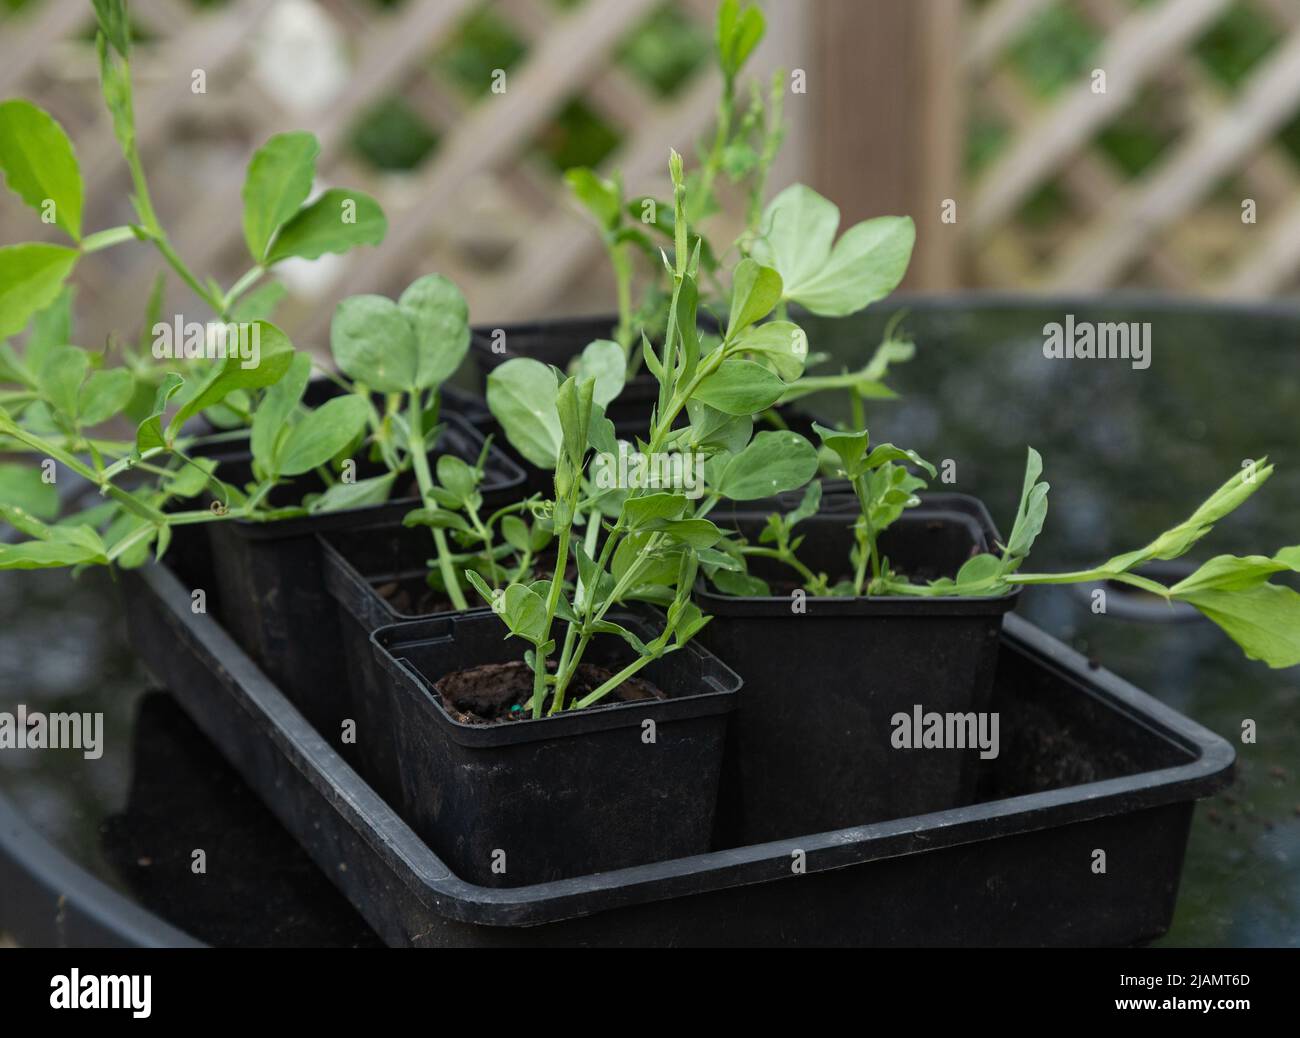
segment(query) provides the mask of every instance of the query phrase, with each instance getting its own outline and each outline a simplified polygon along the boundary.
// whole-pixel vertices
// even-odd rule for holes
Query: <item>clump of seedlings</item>
[[[838,461],[837,473],[850,481],[857,504],[857,515],[849,519],[855,540],[845,567],[852,576],[837,578],[813,571],[799,560],[797,525],[817,511],[821,493],[814,483],[794,511],[769,515],[756,545],[735,539],[718,545],[735,560],[771,559],[789,568],[808,594],[827,597],[898,596],[930,597],[945,596],[984,597],[1004,595],[1017,586],[1114,582],[1132,586],[1169,602],[1185,602],[1216,623],[1250,657],[1276,668],[1300,664],[1300,592],[1269,581],[1275,574],[1300,572],[1300,546],[1285,547],[1271,556],[1214,556],[1187,577],[1168,586],[1134,571],[1149,563],[1180,558],[1212,530],[1215,524],[1250,498],[1274,473],[1266,458],[1233,475],[1186,519],[1142,547],[1113,557],[1096,566],[1066,573],[1029,573],[1021,569],[1045,523],[1050,485],[1040,479],[1044,467],[1039,452],[1029,448],[1020,503],[1006,543],[969,558],[954,576],[916,583],[895,569],[879,549],[880,537],[906,510],[922,503],[916,493],[927,485],[916,469],[934,477],[935,468],[915,453],[887,443],[872,446],[867,431],[847,432],[816,426],[816,432]],[[705,566],[705,571],[723,594],[768,596],[772,593],[767,583],[751,573]]]
[[[431,469],[428,457],[439,437],[439,388],[461,363],[469,344],[467,306],[455,284],[435,274],[415,280],[396,301],[370,295],[347,298],[335,313],[330,336],[340,394],[314,410],[302,403],[313,365],[266,316],[279,294],[248,292],[269,270],[290,257],[313,259],[382,240],[387,225],[376,202],[360,192],[334,188],[309,201],[319,146],[310,133],[278,133],[252,156],[243,188],[243,230],[253,266],[227,290],[194,274],[174,249],[153,208],[135,137],[126,13],[120,0],[95,5],[101,23],[97,39],[104,97],[132,177],[135,223],[82,236],[83,185],[72,144],[51,116],[22,99],[0,103],[0,167],[10,188],[73,239],[74,247],[37,243],[0,247],[0,336],[27,330],[23,348],[0,342],[0,448],[57,464],[98,488],[103,503],[61,519],[49,472],[37,465],[0,465],[0,516],[30,539],[0,546],[0,569],[138,563],[167,550],[174,527],[234,519],[270,521],[385,502],[413,473],[421,502],[407,520],[431,528],[436,581],[458,609],[467,607],[458,572],[468,564],[494,585],[527,576],[548,535],[544,524],[525,523],[529,502],[481,515],[483,464],[443,454]],[[161,322],[163,279],[155,284],[139,341],[120,347],[120,364],[112,367],[113,345],[99,353],[72,344],[71,289],[64,284],[82,254],[137,241],[153,245],[169,267],[213,312],[217,325]],[[224,480],[216,459],[197,452],[225,442],[248,445],[252,478],[238,487]],[[298,504],[271,505],[272,493],[287,484],[303,486]],[[357,456],[379,470],[356,479]],[[196,503],[206,493],[213,507]]]
[[[674,151],[669,165],[674,189],[675,256],[667,268],[673,286],[661,350],[642,337],[642,359],[659,386],[658,402],[645,440],[637,444],[637,454],[650,460],[679,454],[701,459],[702,480],[683,487],[652,473],[632,486],[610,474],[630,448],[618,442],[601,406],[617,388],[616,370],[606,382],[589,367],[591,348],[579,360],[578,374],[567,377],[529,358],[510,359],[489,379],[488,402],[512,444],[534,463],[555,469],[555,495],[549,511],[557,546],[556,574],[562,574],[568,559],[574,557],[579,577],[571,587],[559,579],[511,583],[503,589],[492,589],[473,571],[465,574],[503,620],[510,634],[533,646],[525,655],[533,675],[529,714],[534,718],[595,705],[649,664],[684,646],[707,622],[691,596],[699,566],[729,567],[735,564],[715,548],[725,533],[706,516],[705,502],[750,500],[803,487],[817,470],[817,452],[806,439],[790,431],[755,431],[755,417],[780,400],[802,373],[808,349],[803,331],[790,321],[765,321],[783,298],[779,273],[746,257],[733,271],[729,315],[722,336],[714,343],[703,342],[696,327],[701,246],[688,244],[687,189],[681,158]],[[600,634],[623,638],[635,658],[601,685],[574,699],[568,693],[590,643]],[[651,602],[665,609],[658,636],[648,641],[606,618],[614,606],[631,601]]]

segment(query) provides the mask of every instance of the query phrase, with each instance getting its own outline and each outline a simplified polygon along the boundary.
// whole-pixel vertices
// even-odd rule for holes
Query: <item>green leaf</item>
[[[439,484],[454,495],[460,501],[465,501],[473,495],[478,483],[478,477],[475,469],[463,460],[453,455],[442,455],[436,461],[436,475]]]
[[[718,570],[712,574],[710,578],[717,589],[727,595],[738,597],[772,597],[772,593],[767,583],[759,578],[746,573]]]
[[[627,519],[629,529],[637,529],[659,519],[676,519],[686,510],[687,500],[684,495],[676,493],[653,493],[628,499],[624,505],[624,513]]]
[[[804,437],[789,431],[764,431],[757,434],[749,445],[729,460],[715,489],[729,499],[740,501],[753,500],[796,489],[804,485],[816,474],[818,461],[816,451]]]
[[[58,568],[90,564],[106,564],[108,560],[105,551],[96,550],[86,545],[70,543],[60,540],[20,542],[16,544],[0,544],[0,570],[23,570],[43,568]]]
[[[1288,587],[1265,583],[1254,587],[1232,590],[1205,590],[1179,595],[1180,599],[1189,603],[1214,622],[1239,645],[1248,658],[1262,661],[1272,668],[1288,667],[1300,664],[1300,594]]]
[[[127,407],[134,395],[136,384],[131,372],[123,367],[92,372],[81,389],[78,409],[82,423],[87,426],[94,426],[106,421]]]
[[[1198,507],[1189,518],[1163,533],[1146,547],[1133,554],[1141,556],[1140,562],[1150,559],[1168,560],[1180,557],[1211,530],[1215,523],[1236,509],[1258,490],[1273,475],[1273,466],[1262,459],[1251,469],[1244,469],[1232,476]],[[1118,560],[1112,560],[1106,564],[1108,568]],[[1128,556],[1120,556],[1120,560],[1126,560]]]
[[[124,60],[129,58],[131,35],[130,25],[125,0],[92,0],[99,29]]]
[[[698,288],[694,278],[687,274],[681,281],[678,289],[676,306],[672,313],[672,321],[677,330],[681,357],[678,379],[683,383],[689,380],[694,376],[699,360],[701,348],[697,319],[698,299]]]
[[[90,368],[90,360],[87,352],[73,345],[64,345],[55,348],[46,355],[38,376],[38,382],[42,393],[56,411],[75,421],[79,416],[80,390]]]
[[[597,633],[614,635],[622,639],[640,656],[651,655],[650,650],[638,636],[620,625],[608,620],[602,620],[593,622],[592,627],[593,632]]]
[[[207,488],[218,465],[217,458],[205,458],[189,459],[176,471],[176,475],[167,482],[166,489],[168,496],[182,498],[193,498]]]
[[[79,255],[76,249],[45,243],[27,243],[0,248],[0,339],[15,334],[25,328],[32,316],[48,307],[58,296],[64,282],[75,266]]]
[[[24,100],[11,100],[0,103],[0,167],[10,188],[48,223],[46,206],[53,204],[53,221],[74,240],[80,240],[83,199],[83,184],[72,143],[58,122],[38,107]]]
[[[18,531],[39,539],[49,539],[52,527],[42,521],[19,505],[0,501],[0,519],[7,523]]]
[[[728,341],[732,340],[747,328],[767,316],[782,298],[782,279],[777,271],[746,257],[734,269],[731,308],[727,332]]]
[[[415,280],[402,294],[397,304],[410,322],[415,338],[417,357],[415,387],[425,389],[441,385],[459,368],[469,347],[470,335],[467,304],[459,288],[450,280],[440,275],[428,275]]]
[[[320,148],[316,136],[307,132],[297,131],[274,135],[255,152],[249,164],[242,192],[244,237],[254,262],[260,263],[264,260],[275,232],[298,212],[310,193]]]
[[[403,525],[407,527],[426,526],[435,529],[450,529],[467,533],[471,532],[471,528],[466,520],[456,512],[445,509],[425,508],[420,508],[408,512],[403,518]]]
[[[565,171],[564,178],[573,194],[592,215],[604,231],[612,231],[619,225],[621,204],[617,185],[612,181],[601,178],[591,169],[584,167],[575,167]]]
[[[1000,578],[1002,571],[1001,559],[996,555],[982,553],[967,560],[958,571],[954,583],[959,587],[976,585],[980,586],[992,584]]]
[[[610,571],[614,579],[621,580],[633,566],[637,566],[637,581],[641,584],[654,584],[673,585],[678,574],[680,549],[667,549],[662,546],[652,553],[647,553],[647,545],[654,532],[650,530],[639,530],[630,533],[618,544],[610,564]]]
[[[341,189],[332,189],[325,192],[311,204],[302,208],[280,229],[265,259],[268,266],[290,257],[316,259],[327,253],[342,253],[360,244],[377,245],[384,239],[387,228],[386,219],[380,206],[373,198],[361,192]]]
[[[526,522],[518,516],[508,515],[501,520],[501,533],[506,542],[518,552],[522,554],[528,552],[531,546],[530,532]]]
[[[546,608],[543,599],[530,588],[517,583],[509,585],[501,596],[499,612],[512,633],[536,645],[544,639],[545,629]]]
[[[251,450],[255,462],[262,472],[273,476],[279,474],[276,462],[278,446],[287,434],[290,418],[296,411],[305,391],[311,373],[311,359],[306,353],[294,355],[285,375],[268,389],[253,416],[250,437]]]
[[[842,316],[853,313],[893,292],[905,275],[915,240],[915,226],[909,217],[880,217],[855,224],[831,247],[831,242],[840,217],[835,205],[804,185],[794,185],[779,193],[765,209],[762,220],[763,237],[754,244],[753,257],[778,269],[784,281],[784,297],[822,316]]]
[[[724,76],[728,80],[734,79],[763,37],[765,30],[765,20],[760,9],[748,5],[742,11],[737,0],[723,0],[719,7],[716,25],[715,42],[719,64]]]
[[[339,303],[331,323],[330,338],[332,354],[339,368],[351,378],[376,391],[387,393],[407,392],[416,389],[420,374],[420,355],[416,333],[406,313],[399,304],[382,296],[365,294],[346,298]]]
[[[183,405],[169,423],[168,434],[172,437],[189,418],[219,403],[235,391],[256,389],[272,385],[283,377],[292,363],[295,352],[289,339],[277,326],[264,321],[253,322],[248,334],[249,343],[256,335],[257,349],[256,357],[245,359],[239,355],[239,350],[233,348],[224,363],[217,365],[196,394]]]
[[[487,380],[486,397],[490,410],[500,423],[508,441],[531,463],[542,468],[553,469],[556,465],[563,438],[556,402],[559,384],[554,371],[546,365],[530,358],[512,358],[492,371]]]
[[[136,449],[140,454],[152,448],[165,447],[166,443],[162,430],[161,419],[166,410],[171,397],[184,386],[185,380],[179,375],[173,372],[168,372],[157,389],[152,408],[148,414],[138,425],[136,439]]]
[[[869,434],[868,430],[852,431],[842,431],[828,428],[814,422],[813,429],[826,447],[833,451],[840,461],[844,473],[847,478],[853,479],[866,472],[865,457],[869,441]]]
[[[358,395],[348,395],[330,400],[319,408],[309,413],[290,428],[278,452],[278,469],[280,475],[289,476],[300,475],[326,463],[356,439],[366,427],[369,411],[369,403]]]
[[[809,283],[822,269],[829,259],[840,218],[839,209],[833,202],[803,184],[793,184],[779,193],[765,208],[760,226],[761,236],[754,244],[753,254],[757,260],[775,268],[781,276],[788,295],[793,288]]]
[[[18,508],[43,520],[53,520],[59,512],[59,499],[57,486],[44,480],[42,470],[35,466],[11,463],[0,463],[0,503]]]
[[[825,316],[843,316],[854,313],[891,293],[902,280],[907,270],[915,240],[915,226],[910,217],[886,216],[864,221],[846,231],[836,244],[827,263],[814,278],[787,291],[787,297],[815,313]]]
[[[753,361],[733,359],[723,361],[716,371],[704,378],[693,394],[693,398],[729,415],[752,415],[771,406],[780,399],[787,387],[778,377],[765,367]]]
[[[869,471],[887,463],[898,461],[909,461],[914,465],[924,470],[934,479],[937,475],[937,469],[913,450],[900,448],[892,444],[887,443],[878,445],[871,450],[864,462],[864,468]]]
[[[1026,468],[1016,518],[1006,545],[1007,559],[1006,569],[1014,569],[1020,560],[1027,556],[1043,527],[1048,507],[1047,495],[1050,488],[1050,484],[1037,482],[1043,470],[1041,455],[1030,446],[1027,450]]]
[[[308,510],[313,514],[354,509],[381,504],[389,500],[396,473],[388,472],[382,475],[349,483],[344,482],[336,483],[311,502]]]
[[[620,345],[612,340],[601,339],[590,342],[578,357],[574,369],[574,374],[581,379],[590,378],[596,380],[592,400],[604,408],[623,391],[626,375],[626,355]]]
[[[792,528],[801,521],[818,513],[821,504],[823,488],[820,481],[815,480],[809,483],[798,506],[785,516],[785,521],[787,528]]]
[[[33,316],[24,348],[24,361],[28,372],[34,375],[39,373],[49,352],[55,347],[72,343],[72,304],[75,293],[74,286],[65,284],[53,302]]]
[[[43,528],[39,539],[11,544],[0,543],[0,570],[46,568],[93,564],[107,564],[107,547],[97,533],[87,525],[57,525]]]
[[[664,534],[693,548],[709,548],[718,542],[723,536],[722,531],[708,519],[698,518],[687,518],[683,519],[657,519],[647,524],[647,529]]]
[[[1243,557],[1224,555],[1214,557],[1169,589],[1171,594],[1177,596],[1212,590],[1231,591],[1244,589],[1264,583],[1275,573],[1288,571],[1300,572],[1300,548],[1285,549],[1273,558],[1255,555]]]
[[[808,354],[807,336],[799,326],[787,321],[775,321],[752,327],[736,339],[733,345],[736,349],[755,354],[768,363],[780,378],[787,382],[793,382],[802,375]]]
[[[753,429],[753,419],[748,415],[735,416],[726,414],[699,401],[692,397],[687,403],[687,411],[690,418],[692,441],[701,446],[715,447],[728,452],[738,452],[750,441]]]
[[[556,408],[561,427],[562,439],[565,451],[576,472],[581,470],[588,445],[590,420],[593,403],[594,379],[580,380],[576,377],[570,377],[561,384],[556,396]]]

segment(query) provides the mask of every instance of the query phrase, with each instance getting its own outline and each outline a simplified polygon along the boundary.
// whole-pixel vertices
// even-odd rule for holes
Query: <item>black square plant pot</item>
[[[398,521],[418,505],[418,498],[407,495],[376,505],[272,522],[232,521],[206,524],[212,585],[208,590],[208,606],[241,645],[316,726],[330,738],[337,739],[343,722],[353,717],[339,633],[337,607],[327,591],[317,533]],[[493,446],[487,453],[481,490],[486,507],[501,507],[519,494],[525,479],[520,468]],[[430,459],[447,452],[474,464],[482,451],[484,437],[463,418],[446,413],[443,430]],[[251,456],[245,451],[218,455],[218,476],[237,485],[251,477]],[[299,478],[271,493],[271,504],[295,505],[304,493],[322,489],[314,474]],[[359,464],[357,478],[374,475]],[[423,536],[433,550],[427,529]]]
[[[695,599],[713,618],[698,637],[739,672],[746,685],[732,721],[721,790],[726,826],[718,835],[723,846],[739,846],[951,808],[973,801],[980,762],[978,749],[894,747],[895,714],[983,712],[989,708],[1003,615],[1014,607],[1019,592],[994,598],[832,597],[729,597],[701,587]],[[881,535],[880,549],[900,571],[918,580],[954,575],[967,557],[995,546],[998,534],[979,500],[958,494],[935,494],[905,514]],[[808,567],[836,578],[847,568],[856,511],[824,511],[802,522],[796,531],[805,537],[798,554]],[[717,517],[755,543],[766,516],[759,511]],[[753,565],[756,575],[778,579],[793,572]]]
[[[640,673],[670,698],[602,705],[537,719],[479,725],[463,724],[445,710],[436,688],[441,678],[465,668],[522,659],[522,643],[504,639],[502,621],[488,608],[381,629],[372,638],[388,680],[377,690],[400,768],[400,793],[390,803],[462,880],[488,887],[520,886],[703,853],[710,849],[727,721],[742,682],[731,669],[694,643],[648,666]],[[630,663],[630,651],[621,639],[602,635],[592,640],[587,659],[611,668]],[[656,632],[649,613],[628,612],[610,617],[648,641]]]
[[[358,730],[353,762],[365,779],[393,804],[399,802],[402,766],[391,716],[391,696],[384,688],[390,680],[372,648],[371,636],[377,629],[454,612],[453,608],[420,610],[418,596],[427,586],[429,539],[427,528],[387,523],[360,528],[331,531],[319,536],[326,590],[337,604],[339,643],[345,663],[349,687],[354,690],[352,709]],[[408,591],[413,605],[405,611],[379,590],[389,584]],[[467,593],[472,601],[482,603],[472,588]]]

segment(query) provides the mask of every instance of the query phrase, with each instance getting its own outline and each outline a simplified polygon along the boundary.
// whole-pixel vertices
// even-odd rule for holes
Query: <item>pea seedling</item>
[[[801,376],[808,348],[802,330],[789,321],[763,322],[783,295],[781,275],[747,257],[733,271],[729,320],[717,343],[703,343],[696,328],[701,247],[688,236],[687,189],[681,158],[674,152],[669,163],[674,193],[674,256],[667,270],[673,286],[660,350],[642,337],[642,359],[659,386],[658,402],[640,453],[652,459],[674,452],[704,456],[708,498],[693,501],[681,486],[611,486],[609,467],[622,450],[602,409],[618,388],[617,370],[603,383],[598,373],[567,376],[528,358],[515,358],[498,367],[488,379],[488,402],[511,443],[534,463],[555,469],[555,494],[551,509],[557,547],[555,578],[491,589],[474,571],[465,574],[514,635],[533,646],[526,656],[533,670],[532,718],[593,706],[650,663],[684,646],[707,622],[690,597],[699,566],[737,567],[729,556],[714,549],[724,532],[704,515],[720,499],[748,500],[801,487],[817,472],[817,454],[811,444],[793,432],[754,432],[754,416],[775,404]],[[594,636],[615,635],[631,646],[636,659],[582,698],[570,702],[567,691]],[[607,618],[615,604],[647,600],[665,608],[662,630],[648,642]],[[560,579],[571,556],[579,577],[571,590]],[[565,625],[562,639],[554,633],[557,619]],[[690,424],[676,424],[685,412]]]
[[[854,578],[834,582],[825,574],[813,572],[797,558],[796,525],[816,512],[820,497],[813,483],[800,506],[785,515],[770,515],[757,545],[732,541],[724,545],[735,560],[771,559],[792,569],[810,594],[829,596],[998,596],[1017,586],[1112,581],[1141,589],[1168,602],[1186,602],[1214,622],[1250,657],[1276,668],[1300,664],[1300,592],[1269,581],[1278,573],[1300,572],[1300,546],[1285,547],[1271,557],[1216,555],[1182,580],[1168,586],[1133,571],[1147,563],[1180,558],[1271,478],[1273,467],[1266,459],[1231,477],[1188,517],[1144,546],[1087,569],[1063,573],[1026,573],[1021,568],[1042,530],[1047,513],[1049,484],[1040,480],[1043,467],[1039,452],[1029,448],[1021,498],[1009,537],[995,552],[983,552],[967,560],[955,576],[916,584],[894,569],[878,549],[879,536],[908,509],[921,503],[916,494],[926,483],[908,467],[934,475],[933,467],[913,452],[885,444],[871,447],[867,432],[844,432],[817,427],[818,435],[839,460],[841,473],[850,480],[860,509],[852,524],[856,542],[848,562]],[[770,595],[768,584],[750,573],[703,567],[723,594]]]

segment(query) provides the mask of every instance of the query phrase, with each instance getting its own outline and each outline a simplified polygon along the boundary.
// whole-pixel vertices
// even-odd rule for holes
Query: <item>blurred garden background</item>
[[[806,91],[786,94],[786,143],[769,190],[801,178],[839,203],[846,219],[906,211],[917,218],[920,240],[907,288],[929,292],[964,288],[1082,292],[1135,288],[1224,297],[1282,296],[1300,289],[1300,2],[1275,0],[765,0],[769,34],[749,69],[765,78],[778,67],[801,72]],[[133,0],[138,122],[156,204],[182,256],[227,285],[243,271],[239,191],[246,159],[272,132],[308,128],[322,139],[321,183],[355,185],[380,199],[390,220],[384,245],[286,269],[278,319],[302,345],[320,345],[336,298],[357,291],[394,291],[422,272],[440,271],[462,284],[476,323],[612,309],[613,287],[599,238],[567,195],[561,172],[573,164],[623,170],[629,193],[664,193],[668,147],[692,156],[710,129],[720,83],[710,55],[714,0]],[[52,112],[72,135],[88,185],[88,226],[124,223],[127,173],[99,98],[88,0],[0,0],[0,97],[27,96]],[[158,259],[144,247],[89,257],[79,270],[78,317],[87,342],[136,329]],[[0,243],[31,239],[50,230],[7,192],[0,200]],[[181,286],[172,284],[167,310],[189,309]]]

